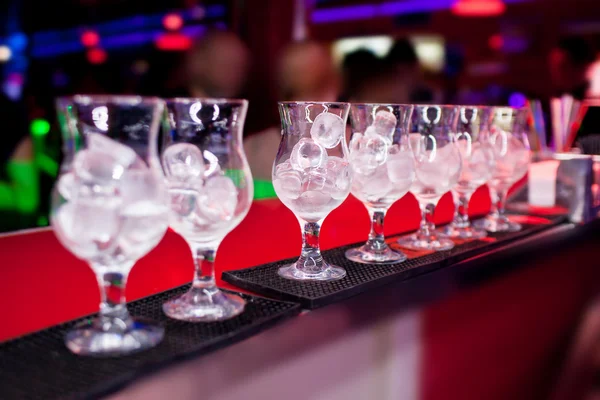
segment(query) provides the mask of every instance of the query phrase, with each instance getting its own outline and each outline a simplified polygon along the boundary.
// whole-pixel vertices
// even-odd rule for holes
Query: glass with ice
[[[164,102],[158,99],[134,97],[77,96],[57,100],[58,110],[69,144],[66,148],[71,152],[64,162],[52,195],[51,224],[60,242],[77,257],[87,261],[97,276],[101,292],[100,315],[91,321],[85,321],[67,334],[64,342],[72,352],[82,355],[112,356],[126,354],[156,345],[163,338],[163,328],[153,322],[130,318],[125,301],[125,287],[128,275],[135,262],[155,247],[163,237],[168,226],[168,213],[164,183],[158,162],[157,135],[160,118],[164,109]]]
[[[508,219],[505,213],[505,205],[507,193],[511,186],[525,176],[529,168],[530,154],[527,132],[527,122],[528,112],[527,108],[495,107],[491,123],[489,139],[495,161],[491,177],[488,183],[492,200],[492,208],[490,214],[484,219],[473,224],[490,232],[512,232],[521,230],[521,225]]]
[[[414,158],[408,142],[407,130],[413,107],[413,105],[353,104],[350,111],[352,134],[349,144],[349,159],[353,174],[351,193],[365,205],[371,218],[371,230],[368,241],[360,247],[347,250],[345,255],[350,260],[361,263],[398,263],[406,260],[406,255],[398,251],[392,251],[385,242],[383,225],[385,215],[390,206],[407,193],[415,177]]]
[[[184,238],[190,247],[195,263],[195,272],[190,291],[162,305],[164,312],[171,318],[194,322],[216,321],[231,318],[244,311],[245,301],[239,296],[219,290],[215,282],[214,262],[218,247],[224,237],[240,223],[249,211],[253,196],[253,187],[251,173],[243,150],[242,141],[243,128],[248,104],[247,100],[207,99],[174,99],[166,102],[168,111],[164,121],[168,132],[164,135],[161,156],[161,160],[168,188],[170,211],[170,226]]]
[[[443,229],[442,233],[450,237],[465,239],[480,239],[487,235],[485,230],[471,226],[468,216],[468,207],[471,196],[478,187],[484,184],[490,179],[495,164],[492,148],[489,141],[489,128],[493,112],[493,107],[481,106],[460,106],[458,115],[456,136],[462,162],[462,170],[458,182],[452,190],[452,194],[455,202],[455,213],[453,221]]]
[[[458,183],[462,166],[460,152],[456,142],[456,121],[458,114],[457,106],[439,105],[415,105],[410,123],[409,143],[413,152],[415,159],[416,178],[409,191],[417,198],[422,214],[422,218],[420,227],[416,234],[401,238],[397,241],[401,246],[415,250],[441,251],[453,248],[454,244],[451,240],[436,233],[433,218],[434,209],[442,195],[451,190]]]
[[[350,191],[352,180],[352,172],[348,160],[348,151],[346,141],[346,123],[350,106],[346,103],[294,102],[278,103],[282,126],[282,136],[280,146],[273,167],[273,185],[278,197],[297,217],[302,229],[302,248],[300,257],[295,263],[279,268],[279,275],[287,279],[329,281],[343,278],[347,273],[340,267],[328,264],[322,257],[319,246],[319,234],[321,225],[326,216],[346,199]]]

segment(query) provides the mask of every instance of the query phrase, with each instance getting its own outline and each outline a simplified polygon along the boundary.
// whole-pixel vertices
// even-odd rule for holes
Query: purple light
[[[512,107],[518,108],[523,107],[527,104],[527,100],[526,96],[522,93],[518,92],[515,92],[510,95],[509,100],[509,105]]]

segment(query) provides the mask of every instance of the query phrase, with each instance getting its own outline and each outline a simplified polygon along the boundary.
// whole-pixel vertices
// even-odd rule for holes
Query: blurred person
[[[428,103],[434,100],[433,92],[428,86],[425,81],[421,67],[414,47],[409,40],[405,38],[401,38],[396,41],[384,59],[388,68],[389,80],[393,85],[389,86],[395,93],[396,99],[395,103]]]
[[[316,42],[309,41],[292,44],[285,49],[278,64],[278,83],[281,101],[312,101],[333,102],[337,100],[340,85],[338,73],[328,48]],[[277,153],[281,139],[280,126],[273,126],[248,137],[244,140],[244,147],[255,181],[255,192],[260,198],[261,187],[266,195],[273,194],[271,185],[273,161]]]
[[[343,101],[366,102],[393,102],[388,100],[389,92],[385,90],[386,67],[384,61],[375,55],[371,50],[365,49],[359,49],[346,55],[343,61],[342,65],[344,80],[344,91],[341,98]]]
[[[183,84],[184,88],[175,96],[190,97],[237,98],[242,94],[246,82],[249,66],[249,52],[245,44],[234,33],[222,31],[211,31],[198,41],[186,55],[184,65],[184,73],[186,80]]]
[[[0,120],[3,121],[0,148],[0,155],[2,163],[0,170],[0,231],[6,231],[30,227],[35,225],[36,213],[39,203],[39,176],[36,168],[32,141],[28,134],[26,112],[21,102],[12,100],[6,96],[4,92],[0,90]]]
[[[588,91],[589,83],[586,73],[589,66],[593,60],[593,56],[590,48],[585,40],[580,37],[568,37],[560,40],[558,44],[552,48],[549,54],[549,64],[552,87],[552,96],[559,97],[565,94],[570,94],[575,98],[580,100],[586,97],[586,92]]]

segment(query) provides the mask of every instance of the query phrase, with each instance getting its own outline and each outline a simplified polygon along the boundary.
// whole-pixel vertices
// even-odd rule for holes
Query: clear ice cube
[[[288,161],[276,166],[276,171],[273,183],[275,190],[279,197],[294,200],[298,198],[302,191],[302,175],[299,171],[292,169]]]
[[[375,131],[380,135],[392,139],[394,133],[396,128],[397,120],[394,114],[388,111],[384,110],[379,110],[375,115],[373,125],[375,127]]]
[[[235,216],[235,212],[237,205],[237,199],[238,193],[237,188],[231,179],[226,176],[212,176],[206,181],[197,203],[197,207],[196,212],[199,218],[211,222],[229,221]]]
[[[110,155],[114,158],[115,162],[121,165],[126,169],[132,166],[141,164],[144,165],[142,160],[138,156],[133,149],[112,139],[105,135],[97,133],[88,133],[86,137],[87,139],[87,149],[91,150],[95,153],[102,153]]]
[[[326,148],[333,148],[339,144],[345,131],[345,125],[342,118],[335,114],[327,112],[323,112],[316,117],[311,127],[310,133],[313,140],[317,143]]]
[[[350,154],[349,158],[351,166],[355,176],[360,175],[368,176],[374,173],[379,164],[375,155],[369,152],[360,151]]]
[[[77,152],[73,161],[73,171],[76,177],[87,183],[92,183],[101,186],[108,186],[117,185],[119,180],[125,172],[127,166],[119,163],[116,158],[109,154],[102,152],[98,152],[91,149],[84,149]]]
[[[387,173],[387,164],[377,166],[371,175],[355,174],[353,181],[353,192],[355,192],[369,201],[376,201],[384,197],[392,188],[390,180]]]
[[[163,153],[162,158],[163,167],[168,180],[181,181],[193,181],[202,180],[206,168],[204,158],[200,149],[193,144],[187,143],[177,143],[166,148]]]
[[[404,151],[398,150],[397,151],[388,155],[387,167],[387,171],[389,178],[392,183],[410,186],[415,176],[415,170],[414,159],[412,154],[409,149]]]
[[[302,170],[321,167],[326,162],[327,154],[325,148],[309,138],[302,138],[293,148],[290,157],[291,166],[295,169]]]
[[[57,189],[60,194],[64,200],[71,200],[76,194],[79,187],[79,183],[77,181],[74,174],[72,172],[68,172],[60,176],[56,184]]]
[[[392,144],[389,140],[381,136],[377,135],[378,136],[371,136],[365,137],[364,145],[361,149],[361,153],[363,150],[364,152],[372,155],[378,164],[378,165],[382,165],[386,161],[389,147]]]

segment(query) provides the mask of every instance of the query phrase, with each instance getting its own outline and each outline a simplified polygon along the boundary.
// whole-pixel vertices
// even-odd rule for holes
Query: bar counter
[[[597,289],[599,271],[597,257],[598,222],[582,226],[565,223],[469,259],[407,281],[393,283],[291,319],[250,338],[200,358],[170,365],[138,380],[110,395],[116,399],[204,398],[209,399],[343,399],[527,399],[547,397],[559,372],[565,349],[578,324],[581,315]],[[99,296],[94,273],[59,244],[49,229],[0,236],[0,251],[4,257],[0,296],[2,300],[0,340],[4,341],[97,311]],[[224,241],[217,256],[217,277],[223,271],[249,267],[298,255],[300,247],[300,230],[294,215],[277,200],[255,201],[246,219]],[[190,253],[182,238],[170,231],[159,245],[133,268],[127,289],[128,302],[190,282],[193,268]],[[357,200],[351,197],[325,220],[321,237],[323,249],[366,240],[369,223],[367,212]],[[406,196],[392,207],[386,219],[386,235],[414,230],[419,224],[418,208],[413,196]],[[475,193],[470,207],[472,215],[483,215],[490,206],[486,188]],[[443,223],[451,220],[452,208],[450,195],[445,195],[436,210],[436,222]],[[218,280],[219,286],[237,290],[234,286]]]

